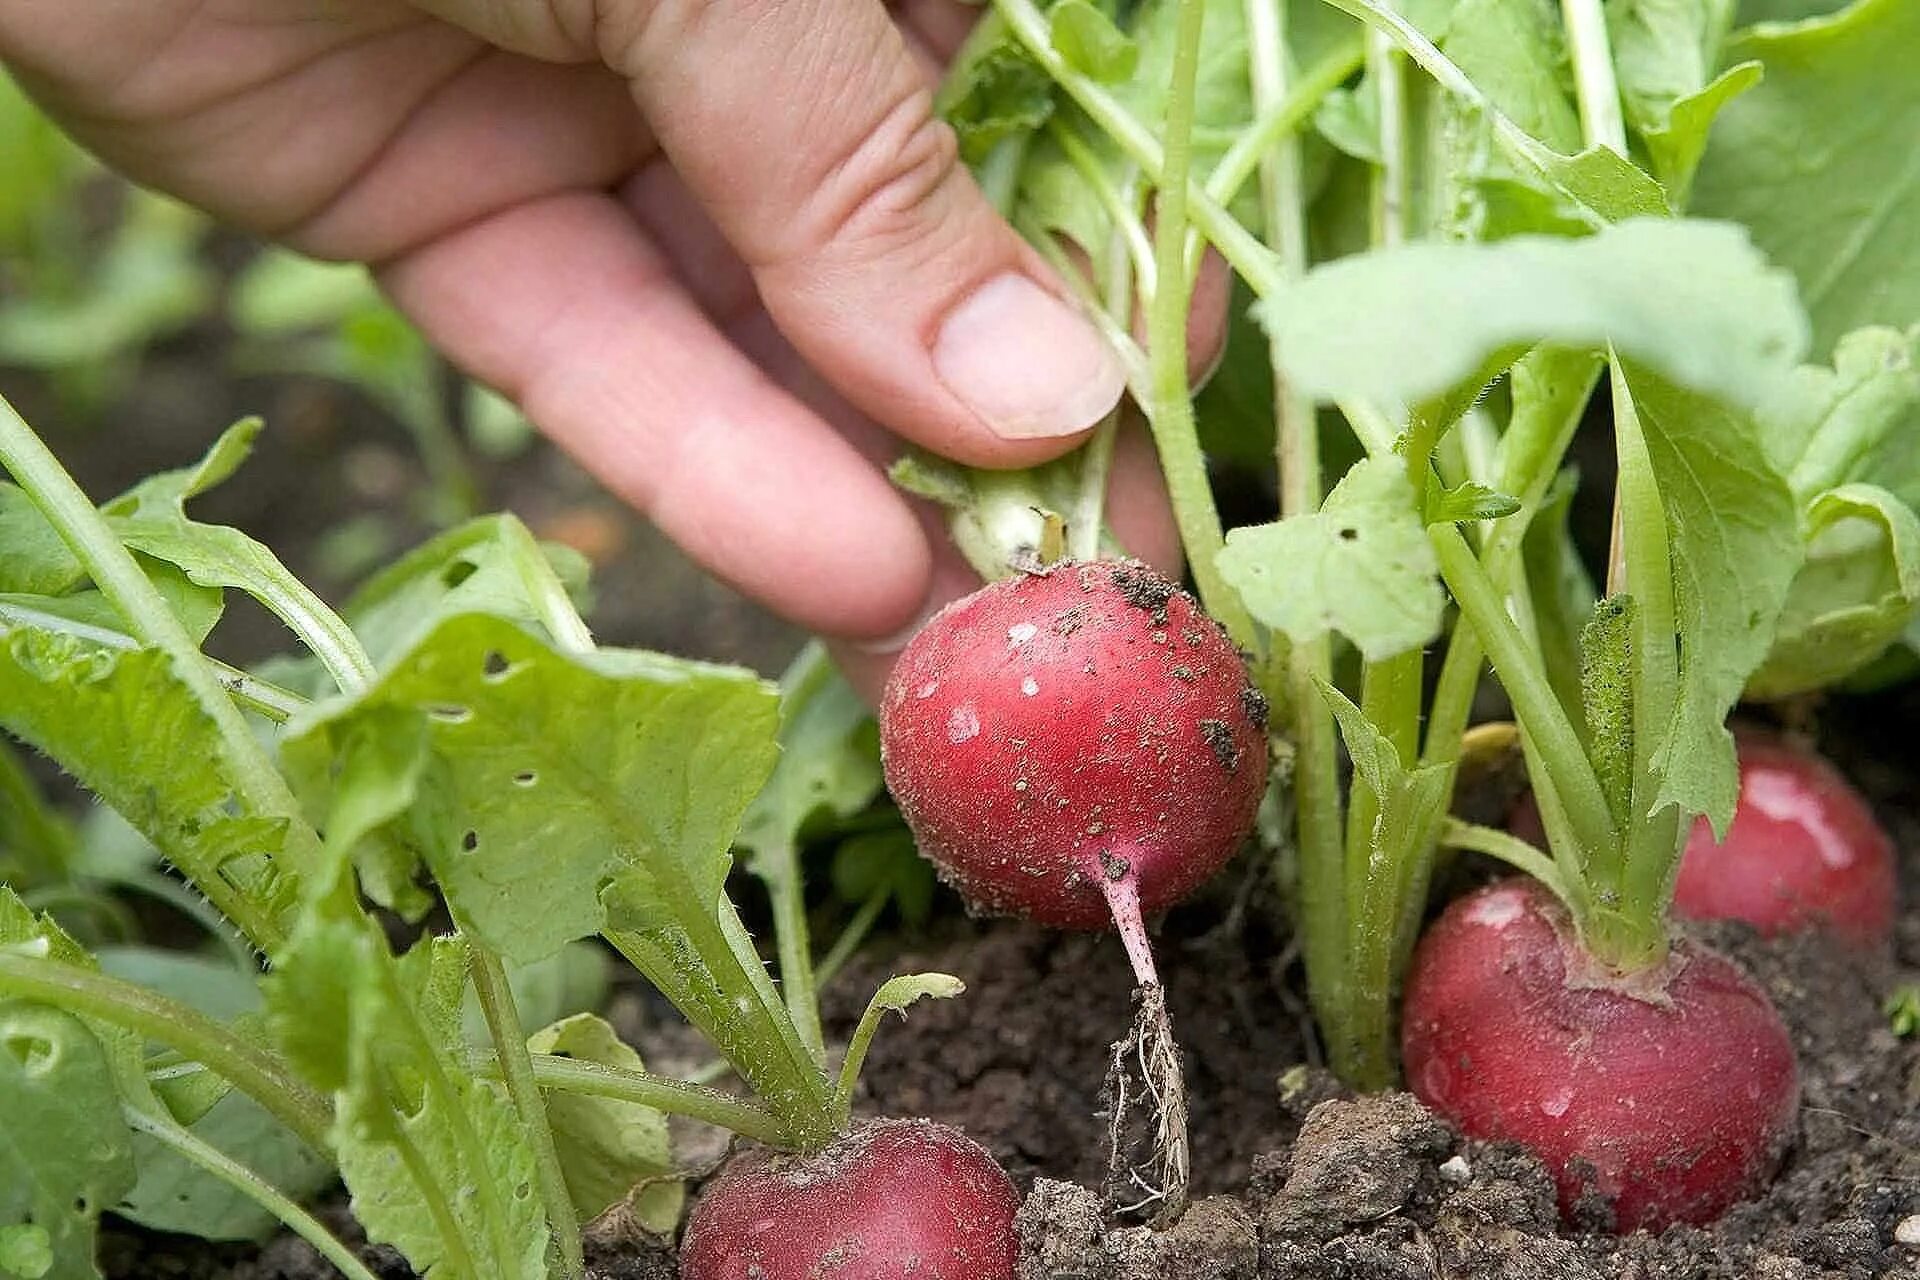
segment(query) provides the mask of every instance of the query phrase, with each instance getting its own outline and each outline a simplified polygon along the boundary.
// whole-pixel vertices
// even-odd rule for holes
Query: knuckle
[[[935,204],[958,170],[959,152],[954,131],[934,113],[931,92],[921,85],[902,91],[876,115],[868,128],[854,131],[854,141],[842,154],[831,156],[812,183],[778,255],[790,259],[844,251],[866,256],[888,256],[922,240],[935,221]]]

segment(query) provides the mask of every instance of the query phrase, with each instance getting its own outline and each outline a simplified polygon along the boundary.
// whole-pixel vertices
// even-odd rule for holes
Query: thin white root
[[[1176,1220],[1188,1206],[1190,1177],[1187,1104],[1183,1068],[1161,986],[1145,983],[1135,991],[1139,1008],[1129,1035],[1114,1044],[1105,1089],[1109,1110],[1109,1166],[1106,1193],[1111,1211],[1124,1215],[1144,1214],[1155,1224]],[[1128,1139],[1129,1119],[1135,1107],[1143,1103],[1151,1110],[1152,1148],[1144,1161],[1134,1161]]]

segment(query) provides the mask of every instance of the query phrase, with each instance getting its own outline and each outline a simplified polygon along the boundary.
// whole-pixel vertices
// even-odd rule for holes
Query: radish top
[[[1229,639],[1188,594],[1138,562],[1092,561],[995,582],[938,614],[903,652],[882,699],[881,730],[887,780],[923,850],[976,908],[1025,916],[1058,927],[1098,928],[1111,922],[1100,879],[1135,878],[1143,910],[1163,908],[1190,892],[1228,860],[1250,830],[1267,780],[1266,706]]]

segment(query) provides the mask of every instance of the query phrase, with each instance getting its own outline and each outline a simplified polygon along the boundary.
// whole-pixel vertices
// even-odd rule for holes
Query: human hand
[[[1018,468],[1064,453],[1114,405],[1122,371],[1031,250],[998,218],[957,161],[950,133],[931,116],[931,84],[971,18],[954,0],[582,0],[118,0],[75,7],[60,0],[12,0],[0,8],[0,53],[34,95],[107,162],[233,223],[317,256],[368,262],[397,303],[453,361],[516,400],[538,426],[712,572],[796,622],[833,637],[855,681],[872,691],[913,623],[974,583],[928,512],[892,489],[881,471],[908,440],[968,464]],[[1136,431],[1121,437],[1110,518],[1135,553],[1166,563],[1178,555],[1150,447]],[[1217,346],[1225,289],[1213,275],[1196,345]]]

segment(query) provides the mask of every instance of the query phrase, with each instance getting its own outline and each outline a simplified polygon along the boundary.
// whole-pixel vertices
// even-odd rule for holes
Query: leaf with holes
[[[507,620],[470,614],[444,620],[360,697],[323,704],[292,728],[288,752],[334,761],[366,717],[402,715],[423,728],[421,773],[410,818],[425,857],[455,913],[480,940],[517,963],[529,963],[605,926],[600,892],[617,878],[634,928],[718,903],[739,818],[773,766],[778,703],[772,687],[747,672],[633,651],[607,649],[564,655]],[[322,801],[309,789],[328,782],[329,770],[305,768],[310,804]]]
[[[1254,616],[1300,643],[1336,631],[1349,638],[1368,660],[1378,660],[1426,643],[1438,634],[1446,601],[1437,577],[1437,563],[1402,463],[1395,458],[1371,458],[1358,463],[1329,495],[1320,512],[1231,532],[1217,562],[1221,574],[1238,591]]]
[[[95,1280],[100,1274],[92,1258],[98,1213],[116,1203],[135,1181],[130,1135],[107,1053],[85,1024],[67,1012],[18,1000],[0,1006],[0,1231],[10,1232],[7,1251],[17,1258],[44,1258],[48,1267],[35,1273],[51,1280]]]

